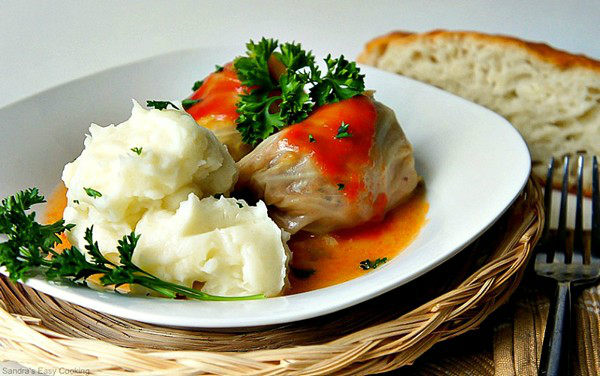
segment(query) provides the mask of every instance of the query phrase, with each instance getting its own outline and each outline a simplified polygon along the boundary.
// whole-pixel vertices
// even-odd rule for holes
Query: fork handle
[[[538,375],[551,376],[566,375],[570,375],[569,358],[569,353],[571,317],[571,289],[570,282],[558,282],[555,294],[551,302],[547,324],[546,325]]]

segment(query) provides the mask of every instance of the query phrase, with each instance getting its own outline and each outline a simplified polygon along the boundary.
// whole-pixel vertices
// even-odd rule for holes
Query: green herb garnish
[[[339,139],[347,138],[352,136],[352,135],[349,131],[349,124],[348,124],[343,121],[342,122],[339,128],[338,127],[338,132],[334,138]]]
[[[375,269],[379,266],[387,262],[388,261],[387,257],[382,257],[384,258],[378,258],[374,261],[367,259],[360,262],[360,268],[364,270]]]
[[[179,109],[176,105],[169,101],[165,101],[147,100],[147,107],[152,107],[156,109],[161,110],[168,109],[166,108],[170,105],[175,109],[179,110]]]
[[[189,108],[202,101],[199,99],[195,100],[191,99],[185,99],[182,101],[182,105],[183,109],[187,110]]]
[[[338,188],[338,191],[340,191],[344,189],[345,188],[345,184],[341,183],[339,183],[337,184]]]
[[[236,122],[243,141],[248,144],[255,145],[285,126],[297,123],[308,117],[309,113],[317,106],[344,100],[360,94],[364,91],[364,79],[355,63],[350,63],[342,57],[333,60],[329,55],[325,60],[328,72],[323,76],[316,64],[312,52],[303,50],[300,44],[292,43],[279,44],[277,40],[263,38],[258,42],[249,41],[246,55],[235,59],[234,64],[238,77],[244,86],[253,88],[240,96],[237,106],[238,118]],[[287,69],[276,81],[270,74],[268,61],[273,54]],[[307,93],[306,89],[307,85],[311,86]]]
[[[224,69],[224,67],[220,65],[215,65],[215,73],[218,73],[223,71]]]
[[[196,91],[202,86],[204,82],[203,80],[200,80],[195,82],[192,88],[192,91]]]
[[[138,155],[141,155],[143,148],[141,147],[134,147],[130,149],[130,150]]]
[[[45,202],[38,189],[32,188],[2,200],[0,207],[0,232],[7,240],[0,244],[0,266],[5,267],[11,281],[26,280],[33,275],[40,274],[53,281],[66,281],[85,286],[85,280],[92,275],[101,274],[100,283],[104,286],[112,286],[116,288],[124,284],[136,284],[157,292],[162,295],[171,298],[182,296],[202,300],[243,300],[264,298],[264,295],[258,295],[239,297],[224,297],[211,295],[183,286],[164,281],[141,269],[132,263],[132,257],[140,236],[132,233],[119,240],[117,248],[121,262],[115,263],[105,258],[93,238],[93,228],[87,228],[85,232],[86,249],[91,257],[89,262],[83,253],[74,246],[63,250],[60,254],[52,248],[60,242],[59,234],[74,227],[72,224],[65,224],[63,220],[47,225],[42,225],[35,221],[35,213],[26,214],[33,205]]]
[[[316,139],[312,136],[314,135],[310,134],[308,136],[309,142],[316,142]]]
[[[93,198],[98,198],[102,197],[102,193],[94,189],[90,188],[85,188],[84,186],[84,189],[87,195]]]
[[[364,75],[360,75],[360,69],[357,67],[355,62],[350,62],[345,59],[343,55],[336,59],[331,58],[329,54],[325,60],[327,67],[327,72],[324,77],[318,77],[318,79],[313,79],[314,86],[310,89],[310,95],[316,106],[321,106],[328,103],[334,103],[346,99],[351,98],[364,92],[365,88],[364,81]]]

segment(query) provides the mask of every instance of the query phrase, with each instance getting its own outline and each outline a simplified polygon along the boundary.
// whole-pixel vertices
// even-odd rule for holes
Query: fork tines
[[[541,262],[552,263],[569,263],[588,264],[600,261],[600,195],[598,161],[595,155],[592,160],[592,224],[590,248],[586,251],[583,230],[583,194],[584,156],[580,154],[577,158],[577,182],[575,216],[575,226],[572,247],[567,245],[567,201],[569,190],[569,176],[571,157],[565,156],[563,162],[563,177],[561,188],[560,206],[557,231],[553,242],[548,235],[552,200],[552,181],[555,164],[554,158],[549,163],[544,194],[544,203],[546,219],[542,233],[542,240],[546,240],[547,244],[541,244],[541,248],[545,250],[545,259]]]

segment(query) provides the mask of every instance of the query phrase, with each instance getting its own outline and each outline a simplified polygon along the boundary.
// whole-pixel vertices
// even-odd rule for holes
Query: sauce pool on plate
[[[418,187],[408,200],[389,211],[381,221],[368,223],[350,229],[337,231],[328,234],[320,235],[305,233],[294,234],[288,244],[293,254],[291,263],[292,271],[289,277],[291,287],[286,291],[287,295],[310,291],[338,284],[364,275],[374,269],[367,270],[361,269],[360,262],[369,259],[372,263],[376,260],[385,258],[389,261],[404,249],[414,240],[425,223],[429,206],[425,198],[424,187]],[[386,266],[380,264],[378,268]]]

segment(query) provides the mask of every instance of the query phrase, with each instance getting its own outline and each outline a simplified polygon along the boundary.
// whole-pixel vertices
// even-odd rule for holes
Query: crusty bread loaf
[[[547,163],[550,157],[561,158],[565,155],[583,154],[587,157],[585,182],[586,194],[591,190],[591,155],[600,155],[600,62],[586,57],[557,50],[545,44],[527,42],[515,38],[471,32],[434,31],[421,34],[396,32],[371,40],[358,58],[359,62],[404,75],[429,83],[485,106],[505,117],[520,131],[529,145],[532,156],[534,173],[541,178],[545,176]],[[554,184],[558,185],[563,175],[556,170]],[[576,163],[572,163],[571,174],[575,173]]]

